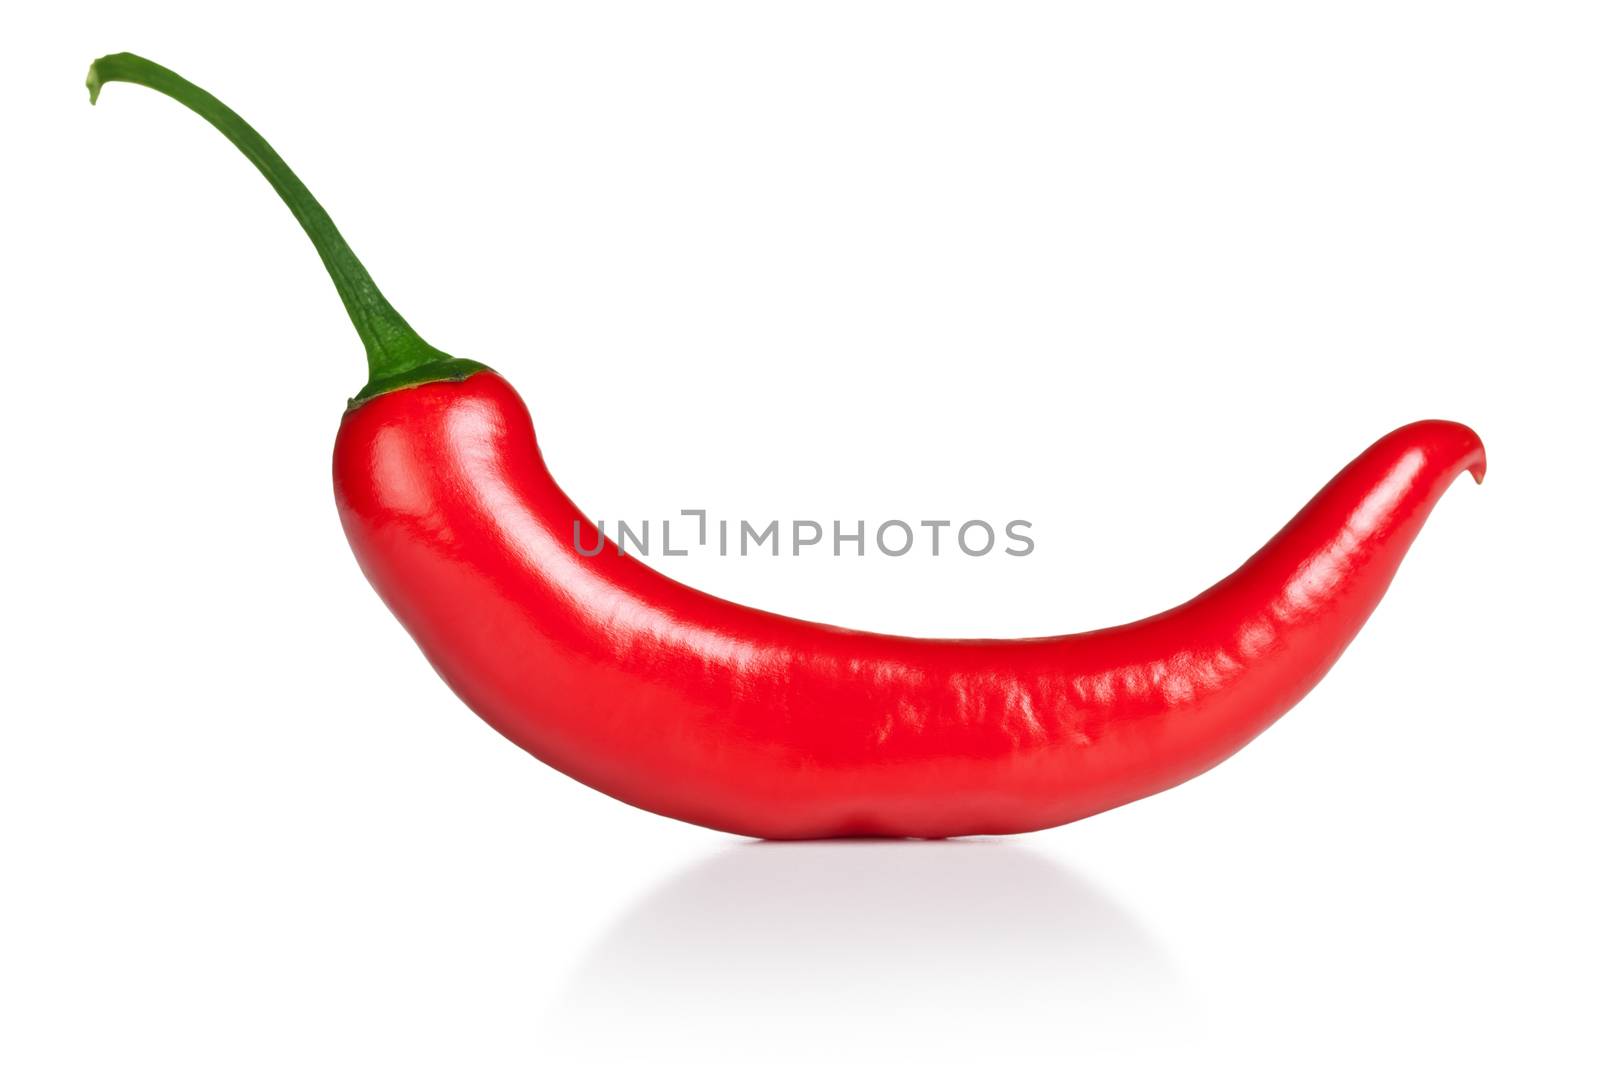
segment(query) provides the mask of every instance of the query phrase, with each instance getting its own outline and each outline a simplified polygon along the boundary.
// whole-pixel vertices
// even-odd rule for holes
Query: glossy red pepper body
[[[1167,788],[1209,768],[1246,743],[1302,697],[1330,667],[1372,611],[1440,493],[1463,469],[1483,477],[1484,451],[1474,432],[1454,422],[1417,422],[1383,438],[1346,468],[1274,539],[1231,576],[1178,609],[1124,626],[1080,635],[1013,641],[923,640],[847,631],[745,608],[689,589],[612,550],[589,558],[574,547],[600,538],[544,469],[526,409],[509,385],[481,364],[454,358],[427,344],[386,301],[318,203],[259,134],[212,95],[139,56],[120,54],[96,60],[87,79],[92,101],[107,81],[142,83],[185,104],[227,136],[269,180],[313,241],[366,348],[370,378],[347,412],[335,446],[334,488],[345,531],[366,575],[456,693],[502,733],[557,769],[640,808],[737,833],[777,838],[871,835],[929,837],[1026,831],[1068,822]]]
[[[1086,634],[1017,641],[924,640],[856,632],[790,619],[723,601],[673,581],[610,547],[591,559],[573,548],[573,522],[582,521],[584,546],[600,537],[544,469],[526,408],[506,381],[485,371],[460,382],[419,386],[376,398],[347,414],[335,447],[334,485],[344,528],[367,577],[455,692],[500,732],[553,767],[633,805],[717,829],[774,839],[869,835],[928,837],[1029,831],[1074,820],[1177,785],[1232,754],[1301,698],[1331,666],[1374,608],[1436,499],[1460,471],[1483,474],[1484,449],[1473,431],[1452,422],[1419,422],[1386,436],[1347,467],[1273,540],[1231,576],[1179,608],[1132,624]]]

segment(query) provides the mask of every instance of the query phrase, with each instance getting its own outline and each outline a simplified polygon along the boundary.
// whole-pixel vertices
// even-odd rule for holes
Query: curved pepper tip
[[[1461,472],[1469,472],[1479,485],[1483,482],[1486,472],[1486,452],[1484,444],[1476,432],[1464,424],[1447,420],[1423,420],[1402,426],[1386,436],[1373,446],[1373,452],[1394,456],[1402,452],[1415,452],[1421,457],[1436,492],[1442,492]]]
[[[1466,449],[1462,462],[1465,468],[1472,476],[1478,485],[1483,483],[1487,467],[1485,446],[1477,433],[1463,424],[1451,424],[1459,428],[1465,439]]]
[[[1396,433],[1408,435],[1439,458],[1447,461],[1455,474],[1465,470],[1472,475],[1476,483],[1482,484],[1486,473],[1486,449],[1479,435],[1465,424],[1446,420],[1425,420],[1403,428]]]

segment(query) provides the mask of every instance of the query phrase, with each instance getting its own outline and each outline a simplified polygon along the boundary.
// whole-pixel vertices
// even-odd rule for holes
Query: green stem
[[[366,349],[369,382],[351,402],[352,406],[395,389],[441,380],[459,380],[486,367],[479,363],[453,358],[428,344],[388,302],[322,207],[274,149],[249,124],[214,96],[164,67],[128,52],[101,57],[91,65],[87,80],[91,104],[97,100],[101,88],[106,82],[121,81],[143,85],[170,97],[201,116],[225,136],[255,165],[290,209],[314,245]]]

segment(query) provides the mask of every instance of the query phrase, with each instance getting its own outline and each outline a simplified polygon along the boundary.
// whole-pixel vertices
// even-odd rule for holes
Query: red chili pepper
[[[850,631],[753,610],[688,588],[613,550],[589,558],[574,548],[574,522],[587,546],[600,537],[545,470],[525,405],[498,374],[428,347],[386,302],[317,204],[264,140],[212,97],[153,63],[119,54],[91,68],[90,93],[112,79],[145,83],[190,106],[229,136],[271,180],[316,244],[367,347],[371,379],[345,416],[334,448],[334,490],[344,528],[364,573],[452,689],[495,728],[549,765],[637,807],[735,833],[775,838],[869,835],[928,837],[1031,831],[1081,818],[1176,785],[1227,758],[1297,702],[1326,673],[1375,607],[1438,497],[1462,470],[1484,476],[1484,447],[1470,428],[1446,421],[1415,422],[1382,438],[1337,475],[1273,540],[1230,576],[1181,607],[1128,625],[1084,634],[1015,641],[915,639]]]

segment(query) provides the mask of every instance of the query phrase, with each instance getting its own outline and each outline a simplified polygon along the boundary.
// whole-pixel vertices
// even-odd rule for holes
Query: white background
[[[1596,973],[1595,369],[1600,281],[1599,37],[1589,4],[997,4],[291,5],[37,5],[4,17],[4,662],[0,699],[0,1059],[9,1064],[226,1064],[1595,1062]],[[92,110],[80,85],[89,59],[121,48],[148,54],[218,93],[270,137],[330,209],[396,304],[437,345],[499,368],[529,400],[551,469],[591,516],[649,518],[699,506],[733,518],[1029,518],[1039,545],[1030,558],[660,559],[671,574],[733,599],[816,619],[915,634],[1008,636],[1096,628],[1177,604],[1241,562],[1341,465],[1386,430],[1424,416],[1468,421],[1488,443],[1489,478],[1448,492],[1373,620],[1324,685],[1248,750],[1193,784],[1076,825],[1016,839],[947,844],[770,846],[636,812],[564,778],[505,743],[453,698],[365,584],[338,530],[327,470],[342,403],[363,381],[359,347],[309,246],[257,174],[201,120],[145,89],[113,84]]]

